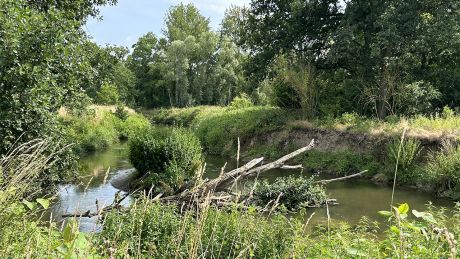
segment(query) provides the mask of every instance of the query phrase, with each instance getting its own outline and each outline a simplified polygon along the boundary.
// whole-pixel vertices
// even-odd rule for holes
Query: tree
[[[246,67],[247,73],[259,80],[263,80],[267,74],[269,65],[279,54],[293,52],[307,63],[316,64],[324,58],[329,46],[331,33],[334,32],[340,23],[342,15],[340,11],[338,0],[315,0],[311,1],[271,0],[266,1],[258,0],[253,0],[251,5],[245,26],[244,31],[249,32],[244,35],[243,42],[249,49],[251,60]]]
[[[178,40],[184,41],[188,36],[192,36],[196,39],[200,39],[202,34],[210,31],[209,20],[201,15],[198,9],[192,4],[186,4],[181,3],[181,4],[172,7],[169,11],[166,18],[166,30],[164,30],[164,34],[166,35],[166,39],[170,42]]]
[[[128,66],[134,74],[136,78],[135,93],[136,97],[135,98],[138,105],[150,108],[169,106],[170,102],[168,96],[167,88],[165,80],[165,74],[167,74],[165,56],[166,40],[162,39],[158,40],[156,36],[150,32],[139,38],[137,43],[133,47],[133,52],[128,58]]]
[[[440,89],[445,89],[445,82],[438,73],[446,68],[454,73],[458,63],[458,38],[449,36],[459,32],[459,14],[458,7],[451,1],[404,1],[400,0],[386,1],[360,1],[356,0],[349,2],[345,10],[344,21],[340,29],[336,32],[329,56],[330,60],[339,67],[346,69],[355,80],[363,82],[362,90],[367,103],[371,105],[379,118],[383,118],[390,113],[402,113],[409,110],[418,110],[417,108],[400,110],[397,104],[401,102],[400,98],[407,95],[400,94],[407,90],[407,86],[428,86],[416,83],[424,81],[430,85],[435,85]],[[427,89],[417,93],[429,94],[422,98],[432,104],[437,94]],[[444,98],[451,98],[452,91],[444,93]],[[402,102],[412,102],[408,100]]]
[[[6,0],[0,2],[0,95],[2,99],[0,103],[0,135],[2,139],[0,146],[0,153],[5,152],[7,148],[21,136],[23,141],[38,137],[51,135],[50,131],[55,127],[55,114],[60,107],[66,106],[71,108],[81,104],[85,98],[81,83],[81,77],[92,73],[84,54],[83,45],[85,38],[83,33],[78,27],[78,22],[67,19],[67,12],[51,9],[45,13],[27,7],[25,0]]]
[[[99,11],[97,7],[100,6],[109,4],[114,5],[119,1],[115,0],[57,0],[27,0],[28,5],[35,9],[43,12],[47,12],[53,9],[58,10],[65,14],[65,17],[70,20],[79,21],[85,22],[88,16],[97,17],[99,16]]]

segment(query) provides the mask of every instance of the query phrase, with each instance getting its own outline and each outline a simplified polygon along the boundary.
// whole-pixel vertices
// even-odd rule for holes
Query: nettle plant
[[[395,256],[402,258],[409,256],[420,256],[430,258],[429,256],[439,256],[441,252],[447,257],[452,258],[456,258],[456,243],[454,235],[446,228],[441,225],[431,212],[422,212],[415,210],[410,211],[409,205],[405,203],[397,207],[392,206],[392,211],[379,211],[379,214],[388,217],[388,221],[392,223],[389,229],[388,241],[389,243],[385,250],[386,255],[391,256]],[[410,215],[414,216],[416,220],[409,220]]]

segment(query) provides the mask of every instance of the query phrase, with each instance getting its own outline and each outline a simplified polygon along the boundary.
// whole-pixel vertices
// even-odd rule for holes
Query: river
[[[101,207],[108,205],[112,203],[117,192],[124,193],[118,189],[125,183],[133,170],[128,159],[127,144],[120,144],[113,146],[106,151],[93,154],[81,159],[80,166],[82,173],[80,183],[61,186],[56,196],[56,201],[51,210],[53,217],[56,221],[62,222],[62,215],[77,212],[96,211],[96,199]],[[388,210],[390,206],[392,188],[378,185],[364,179],[330,183],[327,187],[327,192],[330,198],[336,198],[339,204],[329,208],[330,219],[334,221],[345,221],[355,225],[364,216],[373,221],[384,222],[386,219],[376,213],[381,210]],[[411,189],[398,188],[395,193],[395,204],[408,203],[414,209],[422,211],[426,209],[426,204],[432,202],[434,206],[451,207],[455,204],[451,201],[437,198],[432,195]],[[221,157],[209,156],[206,159],[206,177],[212,178],[219,174],[222,166],[227,162],[230,170],[236,163]],[[80,230],[85,232],[98,231],[100,227],[97,223],[97,218],[80,218]],[[263,174],[261,178],[271,181],[280,176],[299,175],[299,171],[273,170]],[[309,209],[308,214],[315,212],[311,225],[327,221],[326,208]],[[121,205],[128,206],[132,200],[128,197]],[[319,175],[320,180],[334,177],[326,175]]]

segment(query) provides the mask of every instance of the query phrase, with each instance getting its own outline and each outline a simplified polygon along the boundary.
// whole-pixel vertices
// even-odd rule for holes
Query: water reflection
[[[99,207],[107,206],[113,202],[115,195],[127,180],[133,170],[127,158],[127,144],[121,144],[111,148],[105,152],[97,153],[82,159],[80,163],[82,169],[81,184],[62,186],[58,194],[58,201],[52,210],[55,219],[60,220],[62,214],[91,211],[96,211],[95,201],[99,200]],[[363,215],[373,221],[385,222],[385,218],[380,217],[377,212],[381,210],[388,210],[390,206],[391,194],[391,188],[379,186],[365,180],[348,180],[340,182],[335,182],[327,185],[327,192],[330,198],[336,198],[341,205],[330,207],[330,215],[332,220],[346,221],[352,224],[358,223]],[[408,189],[397,189],[395,196],[395,204],[407,202],[412,208],[422,211],[426,209],[426,204],[431,201],[435,206],[453,207],[454,203],[450,201],[438,199],[432,195]],[[222,166],[227,162],[226,171],[235,168],[237,162],[219,157],[209,156],[206,158],[207,164],[205,178],[214,178],[219,175]],[[273,181],[279,176],[300,175],[299,171],[273,170],[262,174],[261,178]],[[80,231],[98,231],[97,218],[81,218]],[[308,214],[316,213],[310,224],[323,223],[327,220],[326,208],[321,208],[308,210]],[[128,198],[121,204],[127,206],[132,201]],[[326,179],[332,177],[320,174],[319,179]],[[253,185],[252,180],[240,184]],[[307,176],[312,175],[304,172]]]
[[[80,162],[81,183],[61,186],[57,195],[57,201],[52,209],[53,217],[58,221],[62,221],[62,215],[78,212],[84,212],[88,211],[97,212],[96,201],[97,199],[100,208],[110,205],[114,200],[115,196],[119,191],[112,182],[120,182],[120,178],[126,179],[133,170],[127,158],[127,146],[124,144],[114,146],[105,152],[98,153],[82,158]],[[80,230],[85,232],[94,231],[98,231],[97,217],[80,219]],[[122,202],[122,206],[127,206],[131,201],[129,197]]]
[[[386,218],[379,215],[378,211],[390,209],[391,197],[392,190],[391,187],[377,185],[367,180],[361,179],[357,179],[330,183],[327,186],[327,193],[330,198],[337,199],[339,205],[329,207],[330,216],[332,220],[345,221],[353,224],[357,224],[364,215],[372,221],[377,221],[382,223],[386,222]],[[454,202],[444,199],[439,199],[432,195],[415,190],[404,188],[398,188],[395,193],[394,204],[408,203],[412,209],[422,211],[426,210],[428,202],[432,202],[435,206],[451,208],[454,206]],[[236,162],[217,157],[207,157],[207,167],[208,177],[211,178],[218,176],[223,165],[227,162],[227,171],[235,167]],[[297,175],[302,173],[298,170],[289,171],[277,169],[266,172],[261,175],[259,179],[266,179],[272,182],[278,177],[282,176]],[[310,222],[314,225],[316,223],[323,223],[327,221],[327,215],[326,208],[315,208],[308,211],[309,215],[315,211],[315,215]],[[317,179],[330,179],[335,177],[328,175],[319,175]],[[303,172],[302,174],[306,176],[311,176],[311,173]],[[251,180],[244,185],[252,185]]]

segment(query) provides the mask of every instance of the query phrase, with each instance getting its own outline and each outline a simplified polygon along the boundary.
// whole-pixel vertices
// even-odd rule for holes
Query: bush
[[[123,121],[111,112],[105,111],[95,115],[87,115],[80,117],[67,116],[61,118],[61,123],[62,131],[68,140],[74,144],[73,148],[76,153],[81,154],[104,150],[121,139],[131,138],[143,131],[148,130],[151,126],[149,121],[141,115],[135,114],[128,115],[127,119]]]
[[[118,103],[120,98],[117,87],[113,85],[106,82],[102,84],[102,85],[96,96],[96,100],[98,104],[111,105]]]
[[[440,152],[434,152],[429,154],[427,165],[425,167],[423,180],[429,185],[437,191],[438,195],[451,198],[458,200],[460,199],[460,147],[449,144],[445,144],[443,148]]]
[[[125,120],[128,118],[129,114],[128,112],[123,105],[118,105],[116,108],[116,109],[114,113],[115,116],[124,121]]]
[[[224,110],[205,117],[200,117],[199,121],[195,123],[195,132],[202,142],[205,148],[209,153],[216,154],[222,154],[229,153],[235,149],[238,138],[245,139],[255,135],[265,133],[283,127],[289,118],[289,114],[281,109],[270,107],[250,107],[250,108],[230,110]]]
[[[179,129],[174,129],[170,132],[162,131],[150,131],[138,136],[130,141],[130,160],[133,165],[138,171],[142,177],[142,186],[149,188],[154,185],[156,192],[165,192],[169,193],[178,189],[185,183],[195,177],[197,171],[201,165],[202,155],[202,151],[200,143],[197,137],[185,130]]]
[[[121,128],[119,129],[120,137],[124,139],[128,139],[133,138],[146,132],[150,130],[151,130],[151,123],[143,116],[138,114],[135,114],[131,115],[125,120],[121,123]]]
[[[234,109],[238,109],[251,107],[254,106],[252,101],[251,100],[248,95],[243,93],[239,96],[234,98],[232,102],[230,104],[230,108]]]
[[[270,202],[279,199],[279,203],[288,210],[293,210],[293,211],[312,206],[314,207],[322,205],[326,200],[326,196],[325,189],[321,186],[314,183],[314,178],[296,177],[288,176],[290,177],[278,177],[274,183],[269,183],[268,181],[264,181],[257,186],[254,192],[254,197],[259,200],[262,206],[264,206]]]

